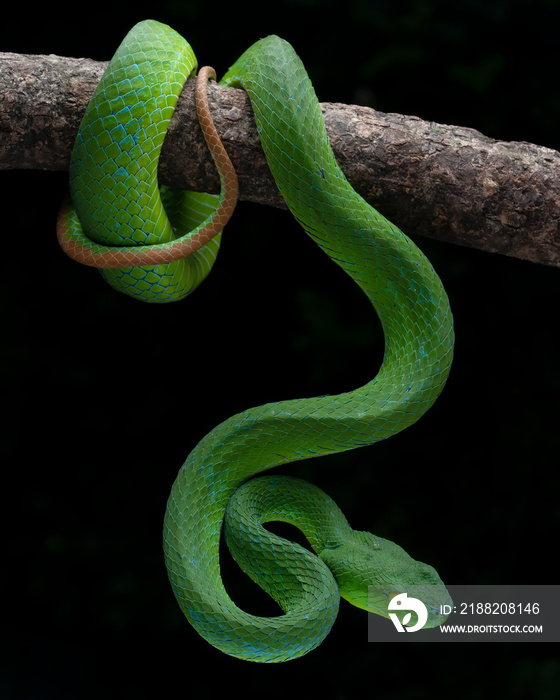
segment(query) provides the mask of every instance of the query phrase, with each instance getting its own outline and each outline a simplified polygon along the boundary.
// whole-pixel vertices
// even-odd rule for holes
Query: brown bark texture
[[[407,233],[417,234],[544,264],[560,267],[560,152],[525,142],[502,142],[487,137],[473,129],[428,122],[413,116],[380,113],[370,108],[326,102],[321,106],[335,156],[351,184],[366,200]],[[85,108],[107,64],[85,59],[0,53],[0,169],[68,170],[72,146]],[[209,85],[209,101],[216,126],[238,173],[241,199],[279,207],[285,206],[272,178],[259,141],[248,97],[242,90]],[[159,182],[181,188],[216,192],[220,184],[197,123],[194,102],[194,80],[190,79],[183,89],[160,156]]]

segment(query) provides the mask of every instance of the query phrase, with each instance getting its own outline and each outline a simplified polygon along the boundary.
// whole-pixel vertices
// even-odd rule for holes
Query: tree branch
[[[441,125],[408,116],[380,113],[370,108],[328,103],[321,105],[335,156],[350,182],[363,197],[408,234],[418,234],[549,265],[560,267],[560,152],[523,142],[500,142],[484,136],[473,129]],[[0,53],[0,169],[32,169],[67,170],[71,151],[84,110],[107,64],[85,59]],[[278,207],[285,206],[267,167],[257,135],[248,98],[243,91],[209,85],[209,98],[216,126],[238,172],[241,198]],[[189,80],[178,102],[160,158],[160,182],[178,187],[217,192],[218,180],[197,123],[194,102],[194,80]]]

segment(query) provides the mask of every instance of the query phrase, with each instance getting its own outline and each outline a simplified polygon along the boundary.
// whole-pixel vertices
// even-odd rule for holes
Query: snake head
[[[352,531],[352,537],[340,545],[325,549],[318,554],[331,570],[340,588],[341,596],[357,607],[385,617],[389,617],[388,605],[395,596],[401,593],[408,593],[421,599],[428,611],[428,620],[424,627],[433,627],[442,623],[446,617],[441,614],[441,605],[454,605],[444,584],[433,567],[413,559],[397,544],[368,532]]]

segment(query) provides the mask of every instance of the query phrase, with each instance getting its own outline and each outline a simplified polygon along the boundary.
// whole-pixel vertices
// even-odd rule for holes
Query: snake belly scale
[[[429,626],[440,624],[439,606],[450,599],[435,569],[412,559],[398,545],[369,533],[354,531],[331,499],[318,488],[301,480],[276,474],[252,478],[278,465],[366,446],[396,434],[419,419],[437,399],[449,374],[453,350],[453,324],[447,296],[431,264],[413,243],[355,192],[338,166],[328,140],[318,100],[304,67],[291,46],[274,35],[251,45],[220,82],[247,91],[267,161],[281,193],[293,215],[316,244],[357,283],[374,306],[383,328],[386,349],[380,370],[365,386],[337,395],[281,401],[247,409],[221,423],[198,443],[180,470],[168,500],[163,531],[165,560],[174,594],[187,619],[206,640],[227,654],[257,662],[278,662],[300,657],[319,645],[334,624],[341,596],[358,606],[387,617],[390,597],[414,584],[437,590],[429,605]],[[90,105],[76,142],[71,169],[71,199],[63,206],[59,219],[59,238],[66,249],[105,259],[139,252],[141,258],[122,267],[122,259],[103,273],[114,287],[146,301],[164,302],[185,297],[206,275],[215,256],[224,218],[214,227],[213,212],[225,206],[231,214],[237,192],[230,175],[222,175],[221,196],[173,192],[155,187],[157,160],[169,118],[184,81],[196,71],[196,60],[185,40],[165,25],[149,20],[136,25],[120,47]],[[284,613],[274,618],[251,615],[240,609],[226,591],[220,574],[219,547],[223,527],[228,545],[240,564],[278,603]],[[313,551],[274,535],[262,525],[272,520],[286,520],[302,529]],[[197,264],[197,254],[211,260],[200,274],[168,267]],[[189,257],[178,259],[168,252],[182,240]],[[378,597],[368,595],[369,584],[382,587]],[[140,161],[150,169],[144,180],[138,175]],[[126,145],[137,149],[127,164],[127,155]],[[130,188],[139,207],[128,205]],[[165,252],[165,262],[156,256],[160,244]],[[193,245],[201,230],[205,243]]]

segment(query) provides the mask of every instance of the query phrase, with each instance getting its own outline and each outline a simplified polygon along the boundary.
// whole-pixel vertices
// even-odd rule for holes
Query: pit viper
[[[387,617],[390,598],[412,586],[425,585],[429,626],[440,624],[439,605],[450,601],[436,570],[411,558],[399,546],[383,538],[353,530],[334,502],[321,489],[294,477],[274,473],[253,477],[278,465],[359,448],[390,437],[418,420],[436,400],[446,381],[453,357],[453,324],[448,299],[438,275],[414,243],[356,193],[337,164],[327,135],[319,103],[304,67],[291,45],[277,36],[269,36],[254,43],[225,74],[220,84],[247,91],[267,162],[285,202],[301,226],[326,254],[346,271],[367,296],[381,321],[385,342],[384,360],[377,374],[364,386],[341,394],[274,402],[248,409],[222,422],[196,445],[179,472],[168,500],[163,530],[165,560],[174,595],[191,625],[211,644],[233,657],[260,662],[280,662],[300,657],[321,644],[336,619],[341,596],[357,606]],[[184,298],[206,277],[217,254],[221,232],[237,201],[236,175],[209,118],[205,91],[211,68],[197,79],[197,110],[221,178],[221,195],[187,192],[157,185],[157,161],[171,116],[185,81],[197,73],[196,59],[188,42],[167,26],[149,19],[134,26],[118,49],[88,106],[75,143],[70,166],[70,195],[61,208],[57,232],[63,249],[81,262],[102,268],[102,274],[113,287],[147,302],[160,303]],[[278,602],[282,613],[273,617],[251,615],[238,607],[225,589],[220,572],[219,551],[222,530],[232,554],[246,572]],[[276,520],[298,526],[307,538],[309,548],[275,535],[263,525]]]

